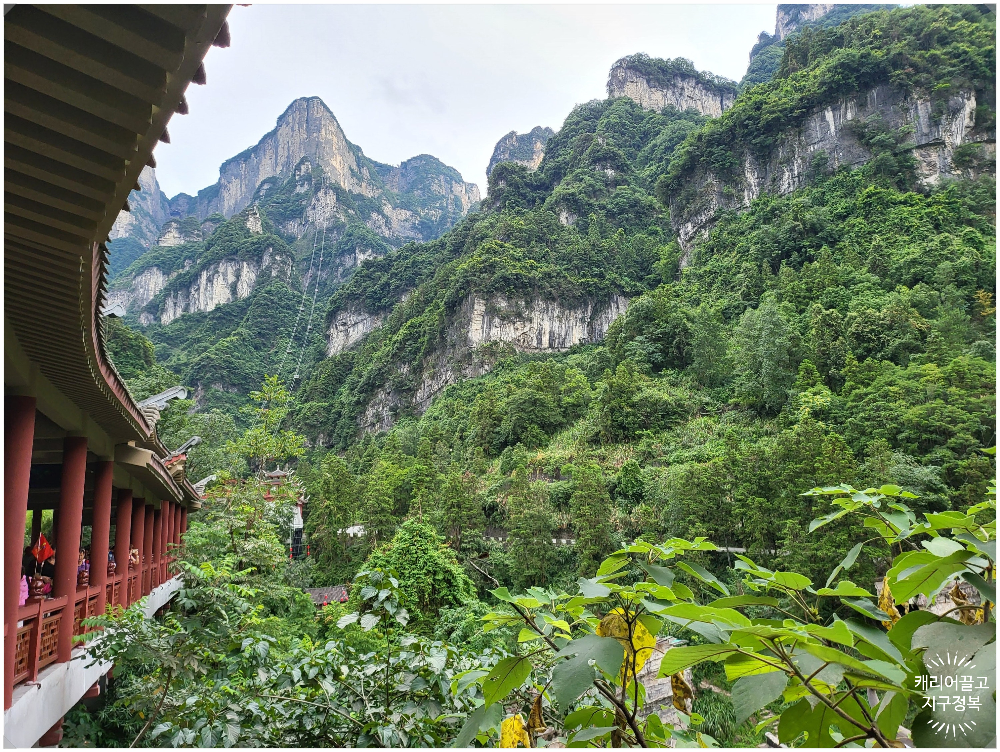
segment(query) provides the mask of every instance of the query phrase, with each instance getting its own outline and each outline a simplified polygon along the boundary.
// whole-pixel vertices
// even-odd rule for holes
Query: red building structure
[[[178,585],[170,566],[199,497],[182,473],[173,476],[162,460],[171,456],[154,432],[157,412],[140,409],[105,353],[101,314],[105,298],[108,233],[147,164],[158,141],[168,141],[167,123],[174,114],[188,112],[184,93],[190,82],[205,83],[204,57],[211,45],[228,46],[227,5],[126,6],[5,5],[5,140],[4,305],[5,394],[4,503],[4,747],[56,741],[63,716],[111,667],[73,660],[73,635],[82,633],[81,619],[148,597],[147,616],[164,605]],[[53,543],[57,551],[51,594],[18,605],[28,511],[35,541],[44,510],[53,510]],[[84,529],[90,527],[90,578],[78,577],[77,558]],[[131,548],[147,552],[136,568],[128,567]],[[116,568],[105,565],[113,551]]]

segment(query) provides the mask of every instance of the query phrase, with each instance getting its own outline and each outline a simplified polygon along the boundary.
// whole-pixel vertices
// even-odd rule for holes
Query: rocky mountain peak
[[[803,24],[817,20],[826,15],[836,8],[836,4],[781,4],[777,6],[775,36],[779,41],[784,39],[791,33],[799,29]]]
[[[500,163],[509,161],[524,165],[531,170],[537,169],[543,158],[545,145],[555,133],[550,127],[535,126],[529,133],[522,134],[512,131],[499,140],[495,147],[487,169],[487,177],[491,174],[495,166]]]
[[[645,109],[659,110],[670,105],[680,110],[694,109],[706,116],[717,117],[732,105],[737,93],[737,83],[708,72],[698,71],[690,61],[684,58],[670,60],[656,59],[643,54],[638,54],[619,59],[611,69],[607,86],[608,95],[612,98],[629,97]]]

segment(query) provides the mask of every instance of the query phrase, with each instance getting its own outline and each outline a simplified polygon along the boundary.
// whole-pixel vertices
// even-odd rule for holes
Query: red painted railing
[[[58,640],[63,611],[68,607],[68,596],[58,598],[30,599],[24,605],[19,607],[14,680],[15,687],[25,681],[36,681],[41,670],[57,660]],[[141,599],[141,570],[131,570],[125,573],[109,577],[106,586],[106,603],[108,608],[115,606],[128,607]],[[73,635],[83,635],[87,631],[81,621],[96,616],[101,585],[76,590],[73,600]],[[168,564],[172,564],[177,557],[168,557]]]

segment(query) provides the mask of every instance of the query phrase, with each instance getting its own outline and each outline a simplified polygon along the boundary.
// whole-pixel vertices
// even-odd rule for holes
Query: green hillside
[[[110,741],[144,739],[138,711],[160,713],[147,743],[265,746],[765,746],[765,731],[789,747],[938,746],[938,724],[957,722],[947,709],[930,708],[914,678],[931,670],[924,650],[962,650],[995,676],[996,182],[990,139],[953,149],[962,177],[922,178],[905,130],[884,129],[876,117],[858,126],[871,159],[854,169],[831,170],[820,152],[804,187],[784,195],[765,193],[742,211],[722,211],[683,254],[670,222],[700,169],[713,169],[729,192],[740,187],[736,153],[768,151],[814,109],[884,84],[923,99],[931,110],[961,92],[975,92],[975,134],[995,129],[995,11],[985,6],[942,5],[861,14],[790,37],[773,78],[742,90],[731,109],[716,120],[677,110],[647,111],[626,97],[576,106],[550,141],[537,171],[506,162],[493,169],[483,204],[437,240],[393,248],[319,291],[330,299],[305,343],[299,381],[278,370],[296,319],[312,237],[295,242],[278,229],[302,207],[293,187],[275,188],[262,198],[263,233],[251,236],[243,216],[219,226],[198,253],[205,258],[266,242],[295,256],[295,273],[242,301],[144,330],[156,347],[117,321],[108,326],[112,356],[137,395],[173,379],[200,385],[213,412],[189,412],[190,402],[167,408],[162,429],[173,443],[203,430],[223,451],[194,455],[199,468],[223,470],[186,540],[191,591],[181,614],[139,650],[122,639],[114,644],[131,682],[99,724]],[[469,307],[603,311],[619,297],[629,304],[601,338],[553,352],[532,351],[513,335],[470,347]],[[304,492],[305,553],[291,548],[290,518],[297,487],[263,483],[264,470],[291,467]],[[328,358],[326,332],[344,320],[373,324],[367,334]],[[979,726],[968,729],[968,746],[988,746],[995,735],[995,698],[985,689]],[[300,588],[343,585],[347,600],[313,608]],[[164,679],[158,661],[168,643],[190,658]],[[141,690],[146,681],[174,692],[161,712]],[[668,682],[674,700],[648,704],[656,682]],[[657,677],[640,672],[654,648],[661,663]],[[936,615],[917,599],[938,596],[947,611]]]

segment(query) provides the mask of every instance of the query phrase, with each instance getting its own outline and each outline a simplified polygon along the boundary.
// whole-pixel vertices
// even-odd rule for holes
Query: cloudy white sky
[[[372,158],[392,165],[423,152],[434,155],[485,190],[485,170],[496,141],[511,130],[526,132],[538,124],[558,129],[573,105],[604,96],[608,70],[619,57],[642,51],[654,57],[688,57],[698,67],[739,81],[746,69],[749,51],[761,30],[774,31],[775,4],[556,5],[256,5],[234,8],[229,17],[232,45],[226,49],[213,48],[206,60],[209,85],[188,87],[189,116],[175,116],[169,126],[172,144],[160,144],[156,152],[158,181],[168,197],[180,192],[193,193],[217,181],[219,164],[260,140],[295,97],[319,95],[336,115],[348,138]]]

